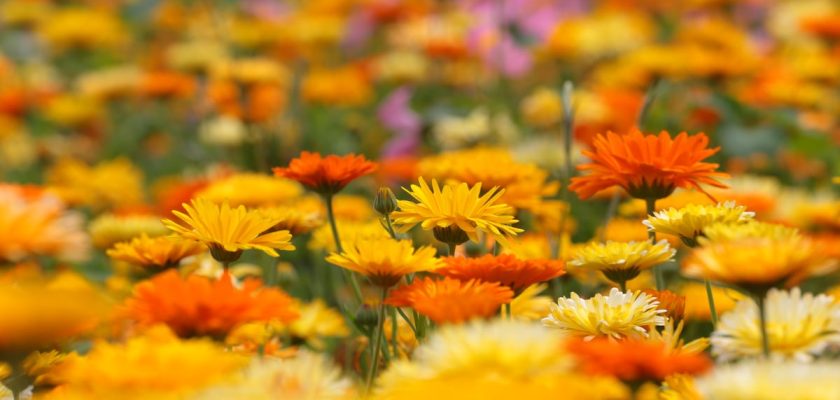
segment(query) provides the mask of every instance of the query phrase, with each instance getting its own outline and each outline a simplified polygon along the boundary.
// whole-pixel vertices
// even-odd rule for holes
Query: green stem
[[[325,195],[324,199],[326,206],[328,219],[329,221],[336,249],[339,253],[343,252],[343,249],[333,210],[333,195]],[[343,269],[345,277],[350,283],[353,290],[354,296],[358,304],[363,304],[363,298],[359,284],[353,272]]]
[[[662,270],[662,265],[658,265],[653,267],[653,272],[655,276],[656,288],[659,291],[663,290],[665,286],[664,278]],[[646,216],[649,217],[655,213],[656,198],[650,198],[645,199],[646,205]],[[656,232],[653,230],[649,230],[648,233],[649,239],[651,240],[652,244],[656,244]]]
[[[386,222],[387,229],[392,239],[397,240],[398,240],[398,238],[394,229],[392,225],[392,221],[391,220],[390,215],[385,215],[384,218]]]
[[[417,330],[417,329],[414,324],[409,317],[407,316],[403,310],[397,307],[394,307],[394,308],[400,316],[402,318],[406,321],[412,331],[415,335],[415,337],[418,337]]]
[[[758,306],[761,337],[762,337],[762,346],[763,354],[766,358],[770,358],[770,350],[769,339],[767,331],[766,310],[766,306],[765,295],[756,296],[756,301]]]
[[[392,335],[391,339],[393,351],[393,359],[399,359],[399,354],[398,331],[398,324],[396,315],[396,311],[395,311],[397,307],[391,307],[390,310]]]
[[[366,392],[370,393],[375,375],[376,375],[379,362],[378,361],[379,354],[384,335],[384,325],[385,301],[388,290],[387,288],[383,288],[379,306],[378,305],[377,320],[377,329],[376,336],[373,343],[373,350],[366,382]]]
[[[705,285],[708,303],[713,326],[716,327],[718,322],[718,317],[715,305],[712,288],[710,280],[706,279],[704,281]]]
[[[626,293],[627,291],[626,285],[626,281],[623,280],[619,282],[619,287],[622,293]]]
[[[510,302],[503,304],[504,314],[506,319],[510,320],[512,319],[512,315],[511,304]]]
[[[645,121],[648,113],[653,102],[656,98],[658,85],[660,81],[660,78],[655,78],[651,83],[645,94],[642,107],[637,117],[637,126],[639,130],[642,130]]]

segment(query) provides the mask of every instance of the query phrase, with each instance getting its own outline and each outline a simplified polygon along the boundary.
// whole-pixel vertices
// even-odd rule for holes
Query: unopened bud
[[[379,213],[384,216],[389,215],[397,209],[397,201],[395,196],[391,189],[386,187],[380,187],[374,199],[373,204],[374,209]]]

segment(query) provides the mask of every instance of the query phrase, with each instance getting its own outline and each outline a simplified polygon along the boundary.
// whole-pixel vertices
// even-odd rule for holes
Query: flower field
[[[830,0],[1,0],[0,16],[0,399],[209,400],[428,400],[840,400],[840,3]]]

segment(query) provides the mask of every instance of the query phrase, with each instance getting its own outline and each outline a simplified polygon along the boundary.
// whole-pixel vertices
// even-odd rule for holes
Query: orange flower
[[[192,95],[196,87],[196,83],[194,79],[191,75],[168,71],[152,71],[145,74],[140,83],[138,90],[141,95],[154,98],[183,98]]]
[[[513,292],[508,288],[495,283],[487,283],[474,280],[464,281],[447,278],[440,280],[427,278],[415,280],[412,284],[400,287],[392,291],[385,304],[400,307],[411,307],[421,314],[427,316],[436,323],[460,323],[475,318],[482,317],[486,318],[494,315],[501,305],[510,302],[513,297]]]
[[[720,148],[708,148],[708,137],[702,133],[690,137],[684,132],[672,138],[665,130],[658,135],[645,135],[635,129],[626,135],[619,135],[612,132],[596,137],[593,143],[594,151],[583,151],[583,154],[591,159],[591,163],[580,165],[578,169],[591,172],[589,175],[573,178],[569,189],[578,193],[580,199],[586,199],[601,191],[618,185],[626,190],[632,197],[644,199],[658,199],[666,197],[672,193],[675,188],[695,188],[702,191],[701,184],[725,188],[716,178],[728,177],[726,173],[714,172],[718,165],[701,161],[716,153]]]
[[[681,295],[668,290],[659,291],[652,289],[646,289],[641,291],[654,297],[659,301],[659,309],[668,311],[662,316],[665,316],[676,321],[682,320],[685,314],[686,302],[686,296]]]
[[[362,155],[349,154],[344,156],[330,155],[323,157],[318,153],[303,151],[299,157],[292,160],[287,168],[278,167],[273,169],[275,176],[290,178],[297,181],[315,191],[325,195],[331,195],[340,191],[350,182],[357,178],[371,173],[376,170],[377,164],[366,159]]]
[[[568,342],[568,349],[577,359],[582,370],[588,374],[613,376],[624,381],[662,381],[668,376],[676,373],[697,375],[712,368],[712,363],[704,353],[670,352],[664,343],[636,340],[627,340],[595,339],[590,341],[575,339]]]
[[[181,337],[210,336],[217,338],[222,338],[239,325],[249,322],[276,320],[286,323],[291,322],[299,316],[293,299],[281,290],[274,288],[261,288],[258,280],[246,280],[241,288],[235,286],[230,275],[226,272],[216,281],[194,275],[183,278],[174,270],[170,270],[138,284],[132,297],[127,300],[124,310],[128,317],[144,327],[160,324],[165,324]]]
[[[840,38],[840,13],[835,13],[831,14],[827,14],[807,17],[800,20],[800,28],[804,31],[829,39],[835,39]]]
[[[475,279],[486,282],[495,282],[509,287],[518,293],[522,290],[533,284],[549,280],[565,274],[564,262],[560,260],[537,259],[527,260],[521,260],[513,255],[505,254],[496,256],[488,254],[477,258],[449,257],[444,259],[445,266],[434,272],[463,281]]]

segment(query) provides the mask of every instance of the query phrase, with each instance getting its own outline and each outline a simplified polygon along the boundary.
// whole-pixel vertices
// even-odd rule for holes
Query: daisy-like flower
[[[303,188],[297,183],[291,180],[253,173],[239,173],[222,178],[213,181],[194,195],[217,203],[227,202],[233,206],[243,205],[247,207],[256,207],[287,203],[303,194]]]
[[[293,337],[306,340],[311,345],[316,348],[320,348],[322,344],[321,338],[328,337],[344,337],[350,334],[345,322],[343,316],[338,312],[330,308],[319,298],[310,303],[299,305],[300,316],[286,328]]]
[[[528,287],[521,291],[511,302],[511,313],[514,318],[530,321],[537,321],[547,315],[553,302],[550,296],[544,295],[539,295],[547,289],[548,285],[544,283],[540,284],[535,284]]]
[[[275,230],[284,230],[288,231],[293,235],[300,235],[311,231],[324,223],[322,214],[320,212],[290,207],[267,207],[258,209],[258,211],[264,214],[266,218],[277,221],[275,225],[270,229]]]
[[[387,238],[381,239],[357,240],[345,248],[339,253],[333,253],[326,258],[328,262],[349,270],[357,272],[369,278],[375,285],[387,288],[396,284],[403,276],[414,272],[435,270],[441,266],[440,260],[435,257],[436,251],[433,247],[426,246],[415,249],[410,240],[395,240]]]
[[[658,309],[659,303],[656,298],[641,292],[621,292],[616,288],[612,288],[607,296],[597,294],[589,299],[583,299],[575,293],[571,294],[570,298],[562,297],[552,304],[549,315],[541,320],[544,326],[560,330],[564,335],[582,337],[588,341],[597,337],[626,338],[641,338],[649,336],[645,327],[652,325],[657,326],[663,326],[666,321],[663,315],[667,311]]]
[[[240,288],[236,287],[230,275],[225,273],[217,281],[194,275],[183,278],[174,270],[170,270],[138,284],[135,288],[134,295],[125,302],[124,314],[145,328],[157,324],[166,324],[173,332],[182,337],[208,336],[222,338],[238,326],[248,322],[278,320],[285,323],[292,323],[300,314],[293,299],[278,288],[262,288],[257,280],[246,280]]]
[[[399,210],[391,214],[400,232],[405,232],[419,223],[424,230],[432,230],[437,240],[452,245],[462,244],[468,240],[478,241],[478,232],[482,232],[504,243],[508,237],[517,235],[523,230],[512,226],[519,221],[513,216],[514,210],[510,205],[496,202],[505,191],[494,187],[482,194],[480,182],[471,188],[466,184],[446,185],[441,189],[436,180],[432,180],[431,188],[421,176],[419,185],[411,185],[411,190],[403,189],[417,201],[398,200]]]
[[[276,250],[292,250],[296,248],[290,243],[291,235],[287,230],[270,231],[279,220],[266,218],[264,214],[257,211],[248,210],[242,206],[235,208],[226,203],[220,205],[201,198],[192,200],[191,204],[183,204],[186,214],[177,211],[172,212],[188,226],[183,225],[168,219],[162,221],[168,228],[186,239],[197,241],[206,245],[215,259],[225,263],[236,261],[244,250],[251,249],[259,250],[275,257],[279,256]]]
[[[724,173],[715,172],[718,164],[702,162],[707,158],[716,153],[720,148],[708,148],[708,137],[702,133],[691,136],[684,132],[673,138],[666,132],[662,132],[657,135],[646,135],[636,129],[625,135],[619,135],[609,131],[606,135],[599,135],[594,139],[592,151],[583,151],[583,154],[591,159],[591,163],[580,165],[578,169],[591,172],[587,175],[573,178],[569,189],[576,192],[581,199],[588,199],[598,192],[616,186],[622,187],[632,197],[643,199],[660,199],[668,196],[677,188],[694,188],[702,191],[702,184],[718,187],[727,187],[716,179],[728,176]]]
[[[117,243],[106,252],[111,259],[123,261],[146,268],[155,269],[162,269],[177,266],[182,259],[204,252],[206,248],[199,243],[174,236],[160,236],[151,238],[144,234],[135,238],[130,241]]]
[[[120,242],[129,241],[138,236],[145,234],[151,237],[166,235],[170,232],[157,215],[130,213],[132,214],[121,214],[105,213],[100,215],[90,222],[88,229],[94,246],[101,249],[107,249]]]
[[[681,337],[685,325],[685,321],[676,322],[669,318],[661,330],[654,326],[650,326],[648,330],[649,334],[645,340],[652,343],[657,343],[664,344],[667,352],[690,354],[699,354],[704,352],[709,346],[710,340],[705,337],[698,338],[686,344]]]
[[[689,374],[673,374],[665,378],[659,396],[659,400],[703,400],[696,386],[694,379]]]
[[[601,271],[606,278],[618,284],[623,290],[627,282],[638,276],[641,271],[649,269],[655,266],[672,260],[676,251],[672,249],[667,241],[662,240],[655,244],[648,241],[636,242],[608,242],[604,243],[592,242],[578,249],[573,259],[570,263],[576,267],[585,270]]]
[[[815,357],[821,355],[828,347],[840,345],[840,306],[833,297],[824,295],[803,294],[798,287],[789,291],[771,290],[765,300],[769,348],[771,356],[776,359],[792,359],[798,361],[810,361]],[[762,339],[760,329],[759,310],[754,300],[749,298],[739,301],[734,310],[723,315],[711,337],[712,353],[724,362],[743,358],[756,357],[762,355]]]
[[[472,280],[477,280],[485,282],[495,282],[513,289],[517,294],[530,285],[552,279],[565,274],[564,262],[560,260],[536,259],[524,260],[510,254],[494,255],[488,254],[476,258],[454,257],[448,257],[444,259],[445,265],[434,272],[445,276],[465,281]]]
[[[599,338],[590,341],[577,339],[568,343],[568,349],[577,359],[581,369],[590,374],[611,376],[627,382],[661,381],[670,375],[678,373],[695,375],[708,371],[712,366],[712,362],[703,352],[695,353],[673,352],[663,343],[641,340],[611,340],[607,338]]]
[[[350,182],[362,176],[370,174],[376,170],[377,164],[366,159],[362,155],[349,154],[344,156],[330,155],[324,157],[320,154],[303,151],[298,158],[293,159],[286,168],[277,167],[273,169],[275,176],[288,178],[299,182],[310,189],[323,195],[333,195],[339,192]]]
[[[665,316],[670,319],[678,321],[682,320],[685,313],[686,301],[686,297],[668,290],[659,291],[652,289],[645,289],[643,292],[656,298],[659,302],[659,309],[666,310]]]
[[[411,307],[421,314],[427,316],[436,323],[460,323],[475,318],[490,317],[498,311],[501,305],[510,302],[513,297],[513,292],[508,288],[495,283],[479,282],[474,280],[464,281],[447,278],[440,280],[426,278],[416,280],[411,284],[397,288],[391,292],[386,304],[401,307]]]
[[[755,213],[746,211],[746,207],[738,206],[733,202],[727,202],[714,205],[697,205],[691,204],[683,208],[678,209],[672,208],[656,212],[642,222],[652,231],[677,236],[686,244],[693,247],[697,245],[697,238],[702,235],[705,229],[711,225],[718,223],[725,224],[737,224],[752,219]]]
[[[813,363],[785,362],[777,362],[763,360],[719,365],[711,373],[696,380],[696,386],[703,399],[728,400],[758,399],[765,400],[832,400],[840,398],[840,363],[833,361],[821,361]]]

